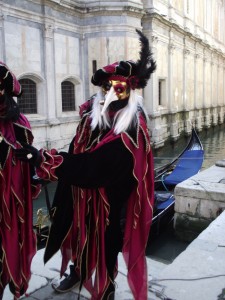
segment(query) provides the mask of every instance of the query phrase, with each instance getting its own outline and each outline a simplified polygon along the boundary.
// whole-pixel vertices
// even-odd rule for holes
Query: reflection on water
[[[202,143],[204,147],[205,153],[205,157],[202,169],[206,169],[215,164],[218,160],[225,159],[225,124],[223,124],[223,125],[212,128],[209,130],[204,130],[203,132],[199,133],[199,136],[202,141]]]
[[[218,126],[205,130],[205,129],[198,133],[198,134],[203,145],[205,155],[202,170],[206,169],[214,165],[217,160],[225,159],[225,124],[222,125]],[[155,167],[157,167],[169,162],[173,159],[180,154],[187,144],[190,137],[182,137],[177,141],[172,143],[168,142],[166,144],[163,148],[153,150]]]
[[[189,243],[178,241],[174,235],[173,226],[172,222],[168,227],[157,239],[153,241],[149,241],[146,253],[146,255],[150,257],[164,262],[171,263],[181,252],[185,250]],[[201,171],[214,165],[218,160],[225,159],[225,125],[223,125],[208,129],[209,130],[204,130],[198,134],[203,145],[205,155],[204,156],[204,160]],[[154,150],[154,155],[155,167],[162,165],[170,161],[182,152],[188,142],[189,138],[183,137],[174,143],[167,143],[162,149]]]

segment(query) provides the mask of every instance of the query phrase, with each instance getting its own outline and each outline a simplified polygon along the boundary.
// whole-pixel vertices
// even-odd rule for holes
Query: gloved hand
[[[15,151],[15,155],[19,160],[24,161],[25,161],[36,167],[39,167],[42,161],[42,157],[39,151],[34,147],[30,145],[25,143],[21,143],[23,147],[24,148],[16,149]]]

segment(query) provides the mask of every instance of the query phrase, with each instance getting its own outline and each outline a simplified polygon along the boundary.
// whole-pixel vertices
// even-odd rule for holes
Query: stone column
[[[168,0],[168,11],[169,19],[171,23],[176,23],[176,17],[175,10],[173,4],[173,0]]]
[[[207,58],[205,52],[205,48],[204,50],[203,65],[203,110],[206,106],[206,91],[205,87],[206,81],[206,66]]]
[[[206,94],[206,65],[208,61],[208,59],[204,50],[203,67],[203,110],[204,120],[202,126],[202,127],[209,128],[210,126],[210,116],[208,106],[206,99],[209,95]]]
[[[195,124],[196,128],[200,131],[202,126],[201,125],[201,117],[200,108],[201,108],[198,102],[199,100],[197,96],[199,95],[198,90],[199,92],[200,87],[198,83],[199,73],[198,75],[199,65],[200,55],[197,53],[195,53],[195,60],[194,81],[194,101],[195,119]]]
[[[190,134],[191,130],[191,123],[189,115],[189,109],[187,99],[187,94],[186,90],[187,90],[186,86],[187,82],[187,71],[188,73],[187,58],[189,54],[190,56],[190,50],[184,48],[183,55],[183,101],[184,119],[184,130],[186,134]]]
[[[194,58],[194,109],[196,110],[198,106],[197,103],[197,93],[198,95],[197,91],[198,93],[197,89],[199,88],[197,83],[198,77],[198,62],[199,58],[200,58],[198,53],[195,53]]]
[[[173,58],[175,47],[172,41],[173,37],[173,33],[171,31],[170,33],[170,41],[168,47],[168,83],[168,106],[169,112],[174,112],[175,110],[174,103],[173,86]]]
[[[217,78],[215,78],[213,77],[215,76],[217,77],[217,71],[215,75],[214,75],[214,69],[215,65],[217,70],[218,70],[217,57],[218,56],[213,55],[212,58],[212,64],[211,62],[212,70],[212,94],[211,98],[212,116],[212,124],[210,125],[216,126],[218,121],[218,116],[217,107],[218,103],[217,98],[217,87],[214,85],[216,81],[217,85],[218,83]],[[215,92],[216,89],[216,94]],[[215,98],[214,96],[215,94]]]
[[[214,102],[215,104],[214,100],[215,101],[213,96],[214,96],[213,88],[214,90],[215,88],[215,87],[213,83],[214,81],[213,79],[214,75],[213,77],[214,71],[214,64],[215,66],[214,60],[214,56],[212,53],[211,69],[211,101],[210,105],[211,109],[211,125],[215,124],[214,123],[214,114],[215,106]]]
[[[219,56],[217,53],[216,60],[216,85],[217,83],[215,97],[216,98],[215,105],[215,125],[219,124],[218,123],[219,112],[218,110],[219,104],[219,100],[218,98],[219,94],[218,89],[219,91],[218,83],[219,85],[219,79],[218,81],[219,77]]]
[[[158,109],[158,100],[157,102],[158,96],[158,80],[156,75],[157,71],[158,70],[151,75],[151,79],[148,82],[147,86],[145,87],[143,95],[144,97],[144,101],[147,112],[152,115],[156,113]],[[154,35],[153,35],[148,39],[152,40],[151,49],[153,53],[153,57],[157,64],[157,49],[158,37]]]
[[[223,88],[224,86],[223,91],[223,98],[221,110],[221,121],[222,119],[224,123],[225,119],[225,60],[223,60],[222,68],[223,70]]]
[[[45,60],[44,64],[45,68],[46,86],[47,104],[47,117],[50,123],[55,123],[56,115],[56,98],[55,77],[55,61],[54,56],[55,58],[54,49],[54,28],[53,24],[48,23],[46,22],[44,26],[44,48],[45,52],[44,54]]]
[[[44,26],[44,59],[45,59],[44,63],[46,83],[46,110],[47,108],[46,115],[49,126],[46,127],[46,146],[49,150],[53,147],[56,129],[56,127],[59,123],[56,117],[56,92],[55,79],[56,81],[55,74],[55,65],[54,42],[54,28],[53,24],[46,22]]]
[[[223,124],[223,103],[223,93],[221,93],[221,89],[224,90],[224,84],[223,86],[219,85],[218,88],[218,96],[217,94],[218,104],[217,108],[218,110],[218,124]],[[221,57],[219,57],[218,62],[218,81],[223,75],[223,60],[222,62]]]
[[[0,45],[0,61],[1,59],[4,63],[6,59],[5,50],[5,42],[4,25],[4,15],[1,11],[1,8],[0,11],[0,42],[1,40]]]
[[[222,65],[223,69],[223,88],[224,86],[223,93],[223,102],[222,103],[224,108],[225,104],[225,58],[223,61],[223,67]]]
[[[174,101],[173,86],[173,56],[175,47],[172,41],[173,37],[173,33],[171,31],[170,33],[170,42],[168,46],[169,59],[168,60],[168,69],[169,67],[168,74],[168,104],[169,112],[171,115],[170,133],[171,135],[172,140],[177,140],[179,136],[178,130],[178,126],[176,112],[177,114],[177,109],[174,105]]]
[[[151,75],[151,79],[149,80],[147,85],[144,90],[144,101],[146,109],[150,117],[150,121],[149,126],[151,136],[151,140],[154,144],[154,148],[158,148],[164,145],[163,135],[163,131],[161,119],[161,114],[159,111],[159,94],[158,87],[159,81],[158,83],[157,68],[155,72]],[[151,46],[153,54],[154,59],[157,65],[157,55],[158,51],[157,50],[158,38],[159,37],[154,34],[153,34],[150,39],[152,41]]]

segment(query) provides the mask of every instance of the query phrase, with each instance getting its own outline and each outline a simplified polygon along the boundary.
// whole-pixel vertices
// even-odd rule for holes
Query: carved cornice
[[[112,9],[112,7],[111,6],[109,10],[108,7],[95,8],[91,8],[87,10],[89,11],[83,11],[80,13],[85,13],[85,17],[94,16],[119,16],[124,15],[136,17],[141,18],[143,17],[145,13],[143,9],[139,9],[132,7],[126,6],[128,7],[123,7],[116,9]]]
[[[60,9],[68,10],[69,9],[71,14],[75,12],[79,14],[87,16],[92,15],[110,16],[115,15],[127,14],[129,15],[142,17],[145,13],[143,6],[140,2],[140,4],[137,3],[133,5],[124,5],[119,3],[119,1],[116,5],[112,5],[112,2],[96,1],[83,1],[57,0],[45,0],[46,4],[48,3],[53,5],[57,4]]]
[[[219,52],[215,45],[210,45],[208,41],[200,36],[198,31],[194,33],[189,30],[191,29],[186,26],[183,28],[179,25],[174,22],[174,20],[168,18],[168,16],[162,15],[159,11],[155,10],[154,12],[151,12],[151,10],[147,11],[146,9],[146,15],[144,16],[144,20],[145,22],[149,22],[150,18],[154,23],[154,20],[159,22],[167,26],[168,26],[168,30],[178,31],[179,32],[185,37],[187,37],[196,43],[197,43],[203,47],[207,48],[209,51],[218,52],[221,57],[225,56],[224,52],[221,49]],[[196,28],[200,28],[199,26]]]

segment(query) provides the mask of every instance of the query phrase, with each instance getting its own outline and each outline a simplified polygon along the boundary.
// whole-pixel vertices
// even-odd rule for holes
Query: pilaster
[[[195,63],[194,64],[194,109],[198,109],[198,98],[197,100],[198,91],[199,87],[197,83],[198,83],[198,64],[200,57],[198,53],[195,53],[194,58]]]
[[[144,94],[145,106],[149,114],[155,114],[158,108],[158,100],[157,102],[158,96],[158,82],[157,75],[157,70],[156,68],[156,72],[151,75],[151,79],[149,80],[147,85],[144,90]],[[150,34],[146,33],[147,39],[148,37],[150,41],[151,39],[151,49],[153,53],[153,57],[156,62],[157,62],[157,49],[158,37],[155,35],[150,36]]]
[[[45,61],[45,68],[46,84],[47,106],[47,111],[48,119],[53,121],[56,117],[56,107],[55,80],[55,61],[54,56],[55,58],[54,49],[54,24],[52,24],[48,22],[47,21],[44,25],[44,45],[45,55],[44,53]]]
[[[173,98],[174,98],[173,91],[173,58],[175,47],[176,46],[172,43],[171,42],[168,46],[168,56],[169,54],[168,63],[168,97],[168,105],[169,111],[174,111]]]
[[[174,51],[176,47],[175,46],[173,42],[173,34],[174,33],[170,32],[170,42],[168,46],[168,56],[169,54],[168,63],[168,69],[169,67],[168,74],[168,106],[171,117],[170,132],[172,140],[177,140],[179,136],[178,129],[178,124],[176,114],[177,110],[175,101],[176,95],[173,94],[174,90],[173,70],[173,61]]]
[[[2,12],[1,7],[0,10],[0,42],[1,40],[0,45],[0,59],[5,62],[6,59],[5,54],[5,42],[4,25],[4,18],[5,18],[3,13]]]
[[[185,47],[184,46],[183,55],[183,102],[184,120],[184,130],[187,135],[189,135],[191,131],[191,124],[189,110],[188,100],[189,100],[187,96],[187,76],[188,68],[187,61],[188,57],[190,54],[190,50]]]
[[[205,53],[205,49],[204,51],[203,64],[203,108],[207,107],[206,106],[206,87],[205,89],[206,81],[206,66],[207,58]]]
[[[188,73],[187,59],[190,54],[190,50],[189,50],[186,48],[184,48],[183,53],[183,107],[184,111],[188,110],[187,87],[187,71]]]

